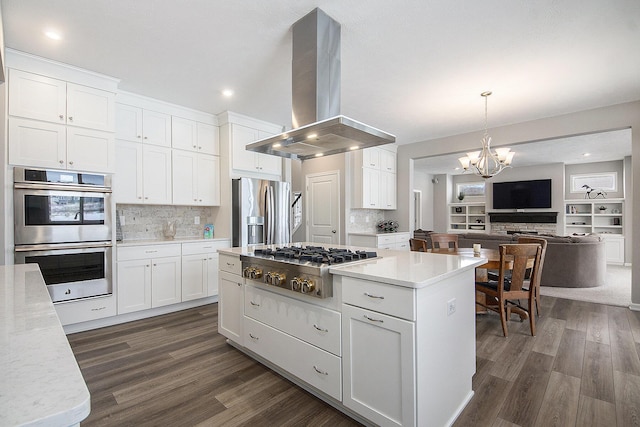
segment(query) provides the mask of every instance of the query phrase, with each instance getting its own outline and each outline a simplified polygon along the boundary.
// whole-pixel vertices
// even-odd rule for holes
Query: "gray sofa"
[[[541,286],[578,288],[579,287],[596,287],[605,285],[606,267],[605,241],[598,235],[576,236],[565,237],[542,235],[526,235],[530,237],[538,237],[546,239],[548,244],[541,280]],[[517,243],[517,239],[524,234],[496,234],[468,233],[459,235],[459,247],[471,247],[475,243],[480,243],[484,248],[497,249],[500,244],[509,243]]]

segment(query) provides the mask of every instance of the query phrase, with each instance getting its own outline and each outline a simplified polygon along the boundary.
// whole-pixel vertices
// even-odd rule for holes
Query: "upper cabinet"
[[[115,115],[114,111],[115,99],[115,93],[72,83],[15,69],[9,69],[9,115],[50,122],[112,132],[115,124]]]
[[[172,148],[213,155],[219,155],[219,145],[218,128],[214,126],[179,117],[172,116],[171,121],[171,126]]]
[[[272,133],[257,129],[250,128],[239,124],[230,124],[230,139],[233,145],[232,154],[232,169],[239,171],[244,171],[253,172],[261,174],[278,175],[282,175],[282,158],[278,156],[268,155],[246,150],[246,146],[258,140],[272,135]]]
[[[171,115],[145,109],[131,105],[116,103],[116,139],[168,147],[171,147]]]
[[[396,157],[395,146],[385,146],[383,147],[374,147],[355,151],[351,153],[352,188],[352,207],[356,208],[389,210],[396,209]]]
[[[115,118],[114,107],[115,93],[15,69],[9,69],[8,133],[9,139],[9,163],[15,165],[100,172],[113,172],[115,168],[114,129]]]

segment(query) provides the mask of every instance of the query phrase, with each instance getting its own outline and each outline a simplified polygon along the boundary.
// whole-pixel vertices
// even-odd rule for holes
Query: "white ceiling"
[[[493,90],[489,103],[489,127],[494,127],[640,99],[640,0],[533,0],[401,0],[268,0],[1,0],[6,46],[122,79],[121,89],[216,114],[228,110],[291,127],[291,24],[318,6],[342,24],[342,113],[395,134],[400,145],[482,129],[484,108],[481,91]],[[44,29],[57,28],[64,38],[56,42],[43,36]],[[235,89],[235,98],[224,99],[220,91],[228,87]]]
[[[574,164],[618,160],[631,155],[631,129],[624,129],[599,133],[517,144],[508,146],[515,152],[512,165],[513,168],[554,163]],[[414,161],[414,170],[419,170],[432,175],[443,174],[458,175],[464,173],[457,158],[464,156],[465,152],[445,155],[418,159]],[[481,147],[481,133],[478,133],[478,151]]]

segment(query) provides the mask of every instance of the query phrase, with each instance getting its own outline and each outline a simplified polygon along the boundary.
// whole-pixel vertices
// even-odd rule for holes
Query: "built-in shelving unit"
[[[451,203],[449,206],[449,231],[454,232],[476,231],[480,232],[487,231],[487,217],[484,203]]]
[[[565,212],[566,218],[565,222],[566,234],[583,233],[616,234],[622,236],[624,223],[623,212],[624,201],[621,199],[592,199],[590,200],[565,200]],[[602,207],[606,209],[599,209]]]

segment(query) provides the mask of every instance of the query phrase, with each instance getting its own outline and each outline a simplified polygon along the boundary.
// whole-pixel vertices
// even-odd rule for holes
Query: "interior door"
[[[325,173],[308,175],[306,176],[307,206],[307,239],[311,242],[326,244],[339,244],[340,234],[340,219],[339,215],[340,207],[340,200],[339,185],[340,179],[338,170]]]

